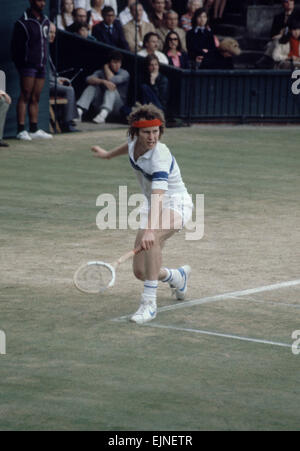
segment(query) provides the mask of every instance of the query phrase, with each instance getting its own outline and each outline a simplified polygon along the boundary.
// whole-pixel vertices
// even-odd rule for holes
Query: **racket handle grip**
[[[122,264],[131,258],[132,258],[143,250],[141,247],[139,247],[137,248],[132,250],[120,257],[117,261],[113,266],[118,266],[121,264]]]

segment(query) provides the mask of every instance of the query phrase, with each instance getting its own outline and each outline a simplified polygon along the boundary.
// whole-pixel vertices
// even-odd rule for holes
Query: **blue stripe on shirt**
[[[134,161],[129,157],[131,164],[134,169],[139,171],[143,173],[142,174],[149,180],[152,181],[152,175],[146,173],[144,170],[134,163]]]
[[[162,180],[168,181],[169,174],[167,172],[159,171],[160,172],[156,172],[152,174],[152,179],[153,181]]]

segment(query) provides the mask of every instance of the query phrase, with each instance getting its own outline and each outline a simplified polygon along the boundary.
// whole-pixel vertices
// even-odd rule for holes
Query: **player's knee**
[[[139,280],[144,281],[145,279],[145,275],[143,271],[137,268],[134,268],[133,270],[135,277]]]

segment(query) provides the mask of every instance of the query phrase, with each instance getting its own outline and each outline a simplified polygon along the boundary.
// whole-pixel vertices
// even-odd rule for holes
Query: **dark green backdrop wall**
[[[12,98],[13,101],[8,114],[4,134],[5,137],[12,137],[16,135],[16,106],[19,93],[19,77],[14,65],[11,60],[10,46],[13,28],[15,22],[29,6],[29,0],[0,0],[1,4],[0,25],[0,69],[6,73],[6,88],[8,93]],[[45,130],[49,130],[49,94],[46,81],[45,87],[42,94],[40,104],[39,127]],[[49,0],[45,12],[48,16],[49,7]]]

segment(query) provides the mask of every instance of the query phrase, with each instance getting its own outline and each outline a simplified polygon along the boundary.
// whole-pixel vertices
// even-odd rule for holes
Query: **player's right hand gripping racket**
[[[83,265],[75,272],[73,280],[76,288],[83,293],[92,294],[98,294],[104,292],[105,290],[114,286],[116,277],[116,271],[117,267],[142,251],[142,248],[137,248],[125,254],[115,262],[111,264],[101,261],[91,261]]]

